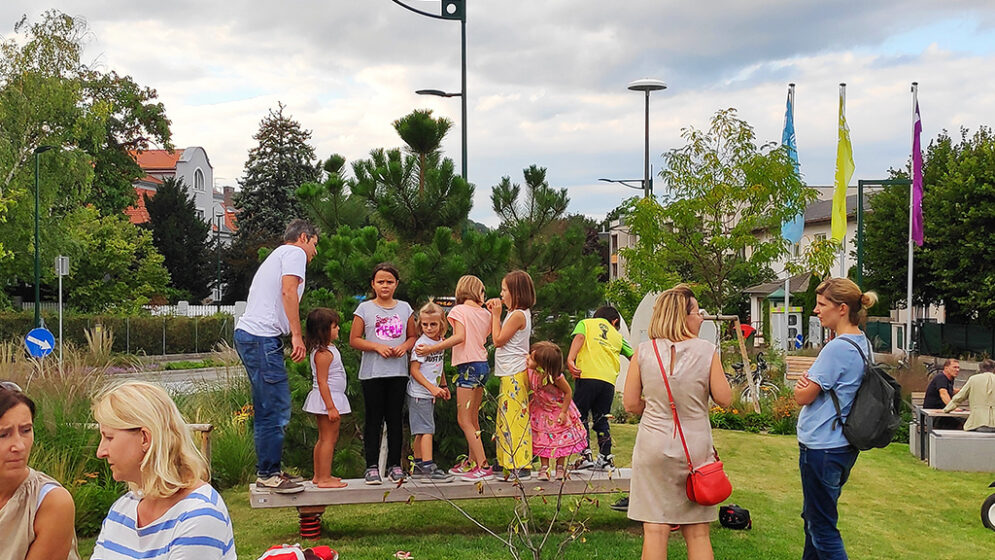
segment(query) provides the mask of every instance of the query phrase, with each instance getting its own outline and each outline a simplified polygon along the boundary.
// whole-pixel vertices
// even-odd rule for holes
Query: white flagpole
[[[844,196],[844,234],[841,240],[840,259],[840,272],[839,277],[843,278],[847,277],[845,266],[846,240],[846,235],[845,235],[848,210],[846,207],[846,199]],[[840,83],[839,87],[840,95],[842,102],[841,110],[845,115],[845,107],[846,83]],[[848,189],[848,185],[844,185],[844,189]]]
[[[914,315],[913,294],[913,270],[914,262],[913,239],[913,221],[914,175],[915,171],[914,166],[914,153],[913,156],[913,181],[910,182],[909,189],[909,219],[908,236],[907,299],[907,318],[905,348],[907,356],[911,351],[913,321]],[[912,97],[912,111],[913,147],[915,144],[915,127],[917,100],[917,92],[918,86],[917,82],[913,82],[911,87]]]

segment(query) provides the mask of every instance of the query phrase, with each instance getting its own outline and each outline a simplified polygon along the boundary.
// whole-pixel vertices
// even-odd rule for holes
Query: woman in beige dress
[[[709,523],[717,519],[717,508],[694,503],[687,498],[685,486],[689,470],[685,452],[673,421],[668,394],[654,348],[655,342],[667,373],[681,425],[694,466],[698,467],[714,461],[709,413],[709,397],[721,406],[729,406],[732,395],[715,345],[697,337],[704,319],[698,303],[689,287],[681,284],[663,293],[656,301],[648,332],[650,340],[639,345],[630,363],[623,394],[623,404],[628,412],[641,415],[633,453],[628,518],[644,523],[643,560],[666,559],[668,538],[672,528],[679,526],[686,543],[689,560],[714,559],[709,536]]]
[[[75,508],[71,494],[52,478],[27,466],[34,440],[33,424],[36,405],[14,383],[0,381],[0,560],[78,560],[74,527]]]

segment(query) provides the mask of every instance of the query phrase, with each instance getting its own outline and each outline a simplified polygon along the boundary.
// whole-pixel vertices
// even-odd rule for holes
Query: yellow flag
[[[842,85],[840,91],[837,156],[835,171],[835,185],[831,217],[831,233],[833,240],[842,241],[845,236],[847,217],[846,200],[848,183],[854,171],[854,166],[852,154],[852,147],[845,117],[845,103],[844,90]]]

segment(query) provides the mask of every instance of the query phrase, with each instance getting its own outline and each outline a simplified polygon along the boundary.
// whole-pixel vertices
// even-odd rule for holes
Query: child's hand
[[[567,366],[569,371],[575,378],[579,378],[581,375],[581,371],[576,365],[574,360],[568,359],[567,362]]]
[[[398,346],[399,347],[392,347],[393,355],[393,357],[404,357],[407,353],[402,347]]]
[[[568,417],[568,413],[566,410],[562,410],[557,419],[557,424],[565,425],[567,423]]]
[[[391,358],[395,357],[394,354],[394,348],[386,345],[381,344],[376,348],[377,353],[384,358]]]
[[[445,398],[444,396],[447,392],[445,388],[435,387],[431,391],[433,398]]]
[[[446,388],[443,388],[444,394],[442,398],[444,399],[442,400],[449,400],[451,399],[451,395],[450,391],[447,386]]]
[[[492,298],[486,302],[487,309],[493,313],[497,313],[499,314],[502,309],[502,302],[500,298]]]
[[[334,407],[330,407],[328,410],[328,419],[332,422],[339,421],[341,417],[339,411]]]
[[[425,356],[433,353],[433,346],[422,344],[420,344],[415,347],[415,353],[419,356]]]

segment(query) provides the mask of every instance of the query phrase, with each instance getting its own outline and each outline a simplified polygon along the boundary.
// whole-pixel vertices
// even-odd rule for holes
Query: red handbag
[[[694,469],[689,453],[666,372],[655,339],[652,344],[665,382],[673,418],[687,458],[689,469],[689,473],[686,483],[686,492],[689,500],[704,506],[711,506],[719,504],[730,496],[732,491],[731,483],[723,469],[723,465],[714,447],[713,452],[716,461]],[[671,371],[673,371],[675,356],[675,347],[671,344]]]

